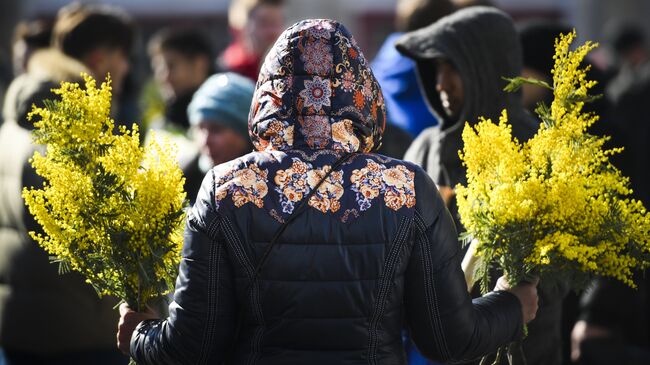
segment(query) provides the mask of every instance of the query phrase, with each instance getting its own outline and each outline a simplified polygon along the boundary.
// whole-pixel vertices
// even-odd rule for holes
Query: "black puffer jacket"
[[[284,32],[269,54],[261,72],[251,110],[250,131],[258,151],[220,166],[208,173],[188,218],[182,262],[169,318],[142,322],[135,332],[130,346],[133,357],[141,364],[395,364],[406,364],[400,333],[405,323],[419,348],[431,358],[446,361],[474,358],[520,336],[522,312],[518,299],[508,292],[495,292],[471,302],[460,267],[459,246],[453,222],[428,175],[415,165],[369,153],[382,136],[385,113],[380,89],[352,37],[342,25],[325,19],[299,22]],[[253,280],[257,266],[276,231],[342,156],[351,156],[330,174],[309,200],[307,208],[287,228],[269,254],[257,280]]]

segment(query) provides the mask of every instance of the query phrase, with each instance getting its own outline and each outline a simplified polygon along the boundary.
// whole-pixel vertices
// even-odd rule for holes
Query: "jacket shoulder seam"
[[[216,332],[216,318],[218,317],[219,303],[219,292],[220,270],[222,255],[222,245],[218,244],[216,237],[216,233],[219,225],[218,215],[211,222],[208,228],[209,236],[212,242],[209,252],[208,275],[208,309],[206,318],[205,329],[198,364],[204,364],[208,361],[208,356],[211,352],[210,349],[214,343],[213,339]]]
[[[384,269],[378,281],[377,295],[376,304],[370,317],[370,321],[368,329],[369,333],[368,346],[368,364],[377,364],[378,328],[385,311],[386,299],[390,292],[390,288],[398,265],[400,251],[401,251],[404,244],[408,241],[409,234],[413,220],[406,216],[402,216],[399,224],[398,229],[389,253],[384,262]]]
[[[434,270],[431,264],[431,256],[429,240],[425,233],[427,228],[422,217],[417,214],[415,218],[415,223],[421,232],[418,237],[415,244],[421,244],[422,250],[422,254],[420,259],[423,270],[424,280],[424,293],[428,315],[427,316],[430,326],[435,333],[436,345],[445,359],[451,359],[451,357],[442,325],[435,285]]]

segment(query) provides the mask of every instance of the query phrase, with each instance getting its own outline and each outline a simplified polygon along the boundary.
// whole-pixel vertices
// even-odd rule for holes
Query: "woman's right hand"
[[[494,290],[501,290],[508,291],[515,295],[519,299],[522,309],[523,323],[525,324],[530,322],[535,318],[538,307],[538,300],[537,285],[540,280],[536,278],[534,282],[522,282],[512,287],[509,284],[505,276],[501,276],[498,280]]]
[[[154,310],[147,306],[146,312],[134,312],[126,303],[122,303],[119,308],[120,318],[118,325],[117,338],[117,348],[126,355],[130,355],[130,344],[132,335],[135,329],[142,321],[150,319],[156,319],[160,317]]]

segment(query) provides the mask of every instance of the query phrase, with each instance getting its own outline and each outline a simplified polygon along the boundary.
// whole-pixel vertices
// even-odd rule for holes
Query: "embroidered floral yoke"
[[[188,219],[182,263],[168,319],[143,322],[132,336],[131,353],[140,364],[219,364],[225,361],[234,364],[406,364],[401,338],[405,318],[413,338],[426,355],[443,361],[477,357],[518,336],[521,325],[521,312],[517,298],[506,292],[496,292],[472,302],[467,294],[458,256],[459,246],[453,224],[430,178],[419,167],[370,152],[381,143],[385,114],[381,91],[355,41],[343,26],[330,20],[301,21],[284,32],[267,56],[261,71],[250,113],[249,131],[257,151],[213,169],[207,175]],[[309,199],[307,208],[290,224],[271,251],[257,281],[253,279],[256,267],[275,232],[345,154],[353,155],[335,171],[331,172]]]

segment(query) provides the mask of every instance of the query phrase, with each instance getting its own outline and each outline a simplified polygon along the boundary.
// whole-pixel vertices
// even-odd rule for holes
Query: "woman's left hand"
[[[120,351],[127,355],[130,355],[130,343],[133,332],[140,322],[150,319],[156,319],[160,316],[148,307],[147,308],[147,312],[137,312],[132,310],[126,303],[122,303],[119,308],[120,316],[121,316],[118,324],[117,339],[117,346]]]

